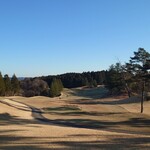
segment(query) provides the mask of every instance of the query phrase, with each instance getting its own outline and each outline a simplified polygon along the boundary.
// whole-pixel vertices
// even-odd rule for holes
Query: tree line
[[[0,96],[18,96],[18,95],[27,97],[36,96],[48,96],[53,97],[62,95],[61,94],[62,89],[63,91],[63,85],[60,79],[54,78],[53,79],[49,86],[48,83],[43,80],[39,78],[26,78],[22,80],[19,80],[16,76],[15,74],[10,78],[8,74],[7,74],[3,76],[2,75],[1,71],[0,74]]]
[[[11,77],[13,78],[10,78],[7,74],[3,76],[5,77],[3,77],[0,71],[0,96],[7,96],[18,95],[19,93],[20,88],[20,84],[18,79],[15,74]]]
[[[62,83],[65,88],[74,88],[83,86],[87,86],[92,88],[93,87],[97,87],[97,85],[104,84],[106,79],[106,75],[105,77],[106,71],[102,70],[104,71],[100,71],[94,72],[95,71],[90,72],[76,73],[67,73],[59,75],[53,76],[43,76],[39,78],[45,81],[50,85],[53,79],[53,78],[57,78],[57,79],[61,80]]]
[[[37,96],[49,96],[51,97],[60,96],[63,89],[64,88],[74,88],[84,86],[91,87],[89,88],[96,87],[100,84],[104,84],[106,79],[106,71],[102,70],[104,71],[100,71],[94,72],[95,71],[90,72],[76,73],[69,73],[53,76],[46,76],[31,78],[26,78],[22,80],[18,80],[18,79],[14,74],[12,78],[11,78],[7,75],[6,74],[3,78],[1,74],[0,85],[1,89],[0,96],[2,96],[21,95],[26,97]]]
[[[63,89],[64,88],[74,88],[84,86],[92,88],[93,87],[97,87],[97,85],[105,85],[105,87],[109,89],[110,93],[114,95],[118,94],[127,93],[129,97],[133,96],[134,95],[141,95],[141,112],[143,112],[143,101],[149,97],[148,93],[150,92],[150,53],[148,52],[143,48],[139,48],[138,51],[134,52],[132,57],[130,57],[128,62],[123,64],[119,62],[116,63],[111,65],[108,70],[97,71],[78,73],[67,73],[59,75],[51,76],[46,76],[31,78],[26,78],[20,81],[18,79],[15,74],[10,78],[7,74],[3,77],[1,73],[0,74],[0,96],[22,95],[27,97],[34,96],[49,96],[51,97],[60,96]]]
[[[68,73],[59,75],[51,76],[46,76],[31,78],[26,78],[20,82],[20,84],[22,91],[22,95],[27,97],[36,96],[48,96],[53,97],[60,96],[63,89],[64,88],[74,88],[78,87],[85,86],[92,88],[93,87],[97,87],[98,84],[104,84],[105,80],[105,71],[99,71],[95,72],[91,72],[75,73]]]

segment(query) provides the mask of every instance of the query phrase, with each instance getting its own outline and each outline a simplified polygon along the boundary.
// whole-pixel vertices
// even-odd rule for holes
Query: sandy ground
[[[56,98],[38,97],[28,98],[18,97],[0,98],[2,102],[0,105],[0,149],[3,150],[20,150],[33,149],[37,150],[39,149],[43,150],[52,149],[60,150],[65,149],[81,149],[85,150],[114,149],[126,150],[130,149],[137,150],[145,149],[146,150],[150,149],[150,119],[149,112],[150,108],[149,102],[146,102],[145,114],[140,114],[138,109],[139,105],[139,102],[130,103],[131,100],[120,99],[114,98],[93,98],[92,94],[85,91],[79,95],[72,94],[75,91],[67,91],[62,97]],[[30,106],[35,106],[33,107],[39,108],[43,111],[42,115],[46,118],[48,118],[49,122],[37,120],[34,117],[34,113]],[[69,107],[77,109],[71,111],[67,109]],[[44,108],[51,108],[50,111],[44,111]],[[64,108],[67,110],[60,111],[59,108]]]

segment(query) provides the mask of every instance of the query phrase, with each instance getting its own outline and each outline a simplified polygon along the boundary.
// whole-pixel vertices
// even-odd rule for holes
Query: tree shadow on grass
[[[44,137],[39,138],[37,137],[26,137],[16,136],[4,135],[0,135],[0,140],[2,144],[0,144],[0,149],[3,150],[47,150],[50,148],[43,148],[43,147],[46,143],[47,145],[51,143],[52,142],[48,142],[44,141],[40,142],[40,140],[45,139]],[[38,142],[36,141],[37,139],[38,141]]]
[[[39,112],[33,110],[32,112],[32,116],[35,116],[35,120],[21,119],[15,116],[12,116],[9,114],[8,113],[0,114],[0,126],[7,125],[34,125],[45,124],[63,126],[68,127],[72,127],[83,128],[101,130],[99,129],[108,130],[119,132],[132,133],[132,129],[131,131],[119,129],[117,129],[117,126],[120,126],[125,125],[131,127],[137,127],[143,131],[136,132],[134,130],[133,133],[140,134],[150,135],[150,130],[149,132],[145,132],[141,129],[143,128],[147,128],[146,129],[150,127],[150,119],[144,118],[137,118],[135,117],[125,121],[118,121],[114,122],[109,120],[108,121],[102,120],[84,119],[57,119],[51,120],[47,119],[42,116],[42,113],[39,114]],[[85,112],[85,114],[89,115],[88,112]],[[92,115],[96,115],[96,114],[93,113]],[[97,114],[97,115],[101,115],[101,114]],[[103,114],[103,115],[107,115],[105,114]],[[70,113],[69,111],[68,113]],[[78,115],[80,115],[79,113]]]
[[[150,135],[150,130],[148,131],[143,131],[142,128],[146,128],[149,129],[150,125],[150,120],[145,119],[141,118],[132,118],[126,121],[115,122],[109,121],[103,121],[88,119],[63,119],[47,120],[47,124],[48,122],[54,125],[56,125],[68,127],[84,128],[89,129],[104,130],[113,132],[124,133],[137,134]],[[120,129],[116,127],[122,126],[122,125],[130,127],[130,130],[121,128]],[[135,131],[131,129],[131,127],[136,127],[140,129]]]
[[[4,146],[0,146],[1,150],[49,150],[49,148],[42,148],[39,146],[35,146],[34,144],[34,146],[26,144],[27,145],[18,145]]]
[[[0,114],[0,126],[6,126],[15,125],[19,125],[18,127],[18,129],[9,129],[1,127],[0,130],[0,150],[48,150],[44,148],[42,148],[37,142],[33,142],[37,140],[35,137],[29,137],[17,136],[16,133],[17,131],[18,133],[21,132],[26,131],[26,129],[19,127],[20,126],[27,123],[20,119],[16,119],[16,118],[9,115],[10,114],[4,113],[6,114]],[[32,142],[30,141],[35,140]],[[45,144],[44,141],[43,144]],[[18,123],[21,122],[23,123]],[[5,117],[7,118],[4,118]]]
[[[80,109],[80,108],[73,106],[63,106],[59,107],[52,107],[44,108],[42,109],[49,112],[50,110],[50,112],[53,111],[79,111]]]
[[[76,150],[80,149],[85,150],[133,150],[146,150],[150,149],[150,144],[149,146],[150,141],[150,137],[134,137],[126,135],[100,135],[101,134],[96,135],[96,140],[94,134],[85,135],[75,134],[76,135],[72,135],[64,137],[20,137],[22,136],[15,137],[8,135],[0,135],[0,139],[2,144],[0,144],[0,149],[5,150]]]
[[[150,142],[150,138],[148,137],[144,137],[140,138],[140,137],[135,138],[128,137],[130,138],[114,138],[113,135],[108,138],[108,140],[104,140],[102,141],[99,136],[96,141],[86,141],[82,140],[80,141],[76,139],[73,141],[65,140],[65,136],[60,138],[64,138],[64,141],[61,142],[60,143],[58,139],[56,142],[50,140],[50,138],[40,137],[40,140],[43,140],[43,142],[38,142],[39,139],[36,137],[23,137],[13,136],[12,132],[16,132],[16,130],[8,130],[0,132],[0,142],[6,145],[0,145],[0,149],[5,150],[23,150],[21,149],[28,150],[43,150],[52,149],[50,148],[44,148],[40,145],[48,145],[55,144],[60,146],[64,146],[67,148],[51,148],[54,149],[58,150],[67,149],[83,149],[87,150],[87,149],[91,150],[96,149],[98,150],[101,149],[105,150],[110,149],[115,149],[126,150],[130,149],[137,150],[145,149],[146,150],[150,149],[150,146],[144,146],[144,144],[149,144]],[[113,129],[112,128],[112,132],[131,133],[135,134],[150,135],[150,131],[148,132],[144,132],[143,133],[142,128],[149,128],[150,126],[150,120],[142,118],[132,118],[126,121],[115,122],[105,121],[101,121],[89,119],[61,119],[49,120],[44,118],[40,119],[40,118],[37,120],[41,120],[43,124],[50,124],[69,127],[85,128],[90,129],[94,129],[98,130],[101,129],[106,130],[110,130],[110,127],[114,128],[112,127],[123,125],[127,125],[133,127],[137,127],[139,128],[139,132],[134,132],[125,130]],[[22,119],[21,119],[15,116],[13,116],[7,113],[2,113],[4,114],[0,114],[0,126],[7,125],[21,125],[38,124],[40,123],[32,120]],[[40,113],[38,110],[34,109],[33,108],[32,113]],[[9,132],[10,132],[12,136],[8,135],[4,135]],[[25,143],[24,141],[34,141],[29,143]],[[14,144],[10,144],[13,140]],[[80,137],[83,135],[77,135]],[[45,138],[47,142],[44,141]],[[90,138],[90,135],[87,136]],[[69,113],[71,112],[66,112]]]
[[[62,145],[74,150],[74,149],[91,150],[122,150],[146,150],[150,149],[150,146],[145,144],[149,144],[150,142],[150,138],[138,138],[140,137],[134,138],[113,138],[109,137],[109,140],[105,140],[87,141],[72,141],[60,142],[56,142],[56,144]]]
[[[117,112],[103,112],[105,113],[101,112],[103,113],[99,112],[93,112],[95,111],[90,112],[82,111],[78,111],[72,112],[74,111],[70,112],[60,112],[58,111],[54,112],[56,111],[52,111],[50,112],[45,112],[45,114],[58,115],[65,116],[63,115],[72,116],[105,116],[112,115],[123,114],[125,113]]]
[[[56,150],[71,149],[90,149],[88,150],[95,149],[104,149],[102,150],[113,149],[127,150],[130,149],[144,149],[146,150],[150,148],[150,146],[144,146],[144,144],[148,144],[150,143],[150,139],[149,137],[135,138],[115,138],[112,136],[108,137],[108,140],[102,141],[100,137],[99,138],[98,136],[96,141],[88,141],[88,142],[83,139],[80,142],[77,137],[83,137],[86,135],[72,135],[70,136],[74,138],[74,141],[66,140],[65,141],[65,137],[59,137],[64,139],[61,143],[59,139],[54,142],[53,139],[58,137],[49,137],[51,138],[39,137],[29,137],[13,136],[13,132],[20,131],[18,130],[6,130],[6,133],[3,129],[2,133],[0,130],[0,142],[3,144],[0,144],[0,149],[9,150],[46,150],[51,149],[50,145],[52,144],[61,146],[67,148],[51,148]],[[110,125],[112,128],[116,125],[124,125],[135,126],[139,127],[139,130],[143,128],[144,127],[150,127],[150,121],[142,118],[131,118],[131,119],[127,121],[117,122],[110,122],[100,121],[88,119],[69,119],[63,120],[65,119],[48,120],[49,122],[43,120],[43,124],[47,124],[48,123],[61,126],[72,127],[84,128],[91,129],[100,129],[109,130]],[[1,127],[3,125],[19,124],[20,125],[30,124],[32,122],[26,121],[28,120],[19,119],[7,113],[3,113],[5,114],[0,114],[0,118],[1,118],[0,123]],[[129,133],[129,132],[125,130],[114,129],[111,131],[116,132]],[[133,134],[135,134],[150,135],[150,132],[145,133],[141,132],[133,132]],[[49,144],[49,148],[44,148],[42,147]],[[93,136],[95,135],[88,135],[89,138]],[[5,134],[7,133],[8,135]]]
[[[0,126],[7,125],[22,125],[33,124],[37,124],[37,121],[36,120],[24,119],[18,118],[17,116],[13,116],[8,113],[4,113],[0,114]]]

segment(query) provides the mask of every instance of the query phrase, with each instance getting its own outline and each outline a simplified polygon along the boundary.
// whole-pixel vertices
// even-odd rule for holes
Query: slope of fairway
[[[131,134],[123,133],[112,132],[100,130],[95,130],[80,128],[67,127],[52,125],[46,123],[42,123],[30,117],[23,118],[23,116],[28,116],[31,111],[28,108],[28,106],[12,101],[13,100],[4,99],[5,103],[0,103],[0,138],[1,142],[0,145],[0,149],[9,150],[22,150],[20,149],[26,150],[30,149],[31,150],[43,150],[54,149],[59,150],[68,149],[75,150],[80,149],[91,150],[95,150],[104,149],[102,150],[110,149],[114,150],[119,149],[125,149],[123,150],[132,149],[146,149],[150,148],[150,136],[146,135]],[[21,108],[27,108],[25,109],[19,109]]]
[[[8,99],[2,99],[4,100],[0,100],[1,109],[0,110],[0,114],[6,114],[3,116],[7,117],[5,118],[6,120],[8,116],[8,119],[10,115],[16,117],[16,118],[25,119],[33,119],[31,109],[27,106],[23,104],[19,103],[16,102]]]
[[[41,110],[43,117],[47,118],[52,124],[70,127],[78,127],[92,129],[101,129],[109,131],[112,131],[132,133],[133,132],[141,134],[143,131],[143,134],[150,134],[149,125],[150,127],[150,120],[149,111],[147,111],[150,107],[149,102],[145,102],[147,103],[145,110],[143,114],[139,113],[140,111],[140,100],[136,97],[128,99],[127,97],[115,97],[103,98],[104,94],[108,91],[103,87],[96,88],[90,89],[85,88],[65,89],[61,97],[53,98],[44,97],[40,96],[28,98],[14,97],[14,100],[25,103],[25,104],[39,108]]]
[[[69,149],[97,150],[101,149],[105,150],[110,149],[114,150],[118,149],[123,150],[127,150],[131,149],[136,150],[150,149],[150,117],[148,113],[142,114],[139,113],[140,102],[139,102],[138,98],[127,99],[126,97],[115,97],[103,98],[106,91],[103,87],[92,89],[81,88],[73,89],[65,89],[60,97],[55,98],[51,98],[39,96],[30,98],[18,97],[14,97],[0,98],[1,101],[0,106],[0,141],[1,139],[0,149],[11,150],[30,149],[41,150],[54,149],[58,150]],[[145,110],[150,109],[149,102],[146,102]],[[40,114],[40,119],[37,119],[35,114]]]

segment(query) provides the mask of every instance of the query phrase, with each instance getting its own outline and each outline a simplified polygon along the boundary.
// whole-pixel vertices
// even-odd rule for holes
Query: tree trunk
[[[142,92],[141,105],[141,113],[143,113],[143,105],[145,97],[145,79],[143,82]]]

